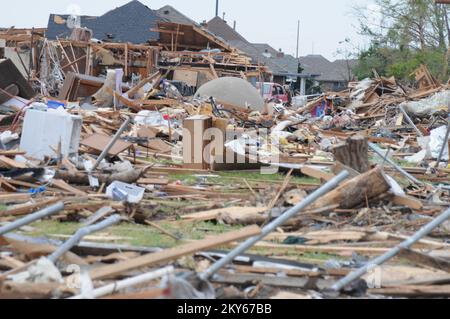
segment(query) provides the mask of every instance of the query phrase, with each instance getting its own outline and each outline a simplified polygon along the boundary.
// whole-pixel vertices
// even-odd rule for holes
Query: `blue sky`
[[[237,21],[237,30],[250,41],[256,43],[268,43],[277,49],[282,48],[286,53],[295,54],[296,46],[297,20],[301,20],[301,37],[300,54],[304,55],[313,53],[322,54],[332,60],[337,58],[336,51],[343,46],[339,43],[348,38],[352,40],[352,47],[361,47],[365,46],[365,40],[357,34],[357,20],[352,14],[352,8],[356,5],[369,5],[372,0],[246,0],[220,0],[220,16],[225,12],[225,19],[232,25],[233,21]],[[46,26],[49,13],[66,13],[73,8],[79,8],[82,14],[89,15],[100,15],[109,10],[129,2],[125,0],[40,0],[39,3],[26,0],[8,1],[8,8],[3,7],[0,11],[0,27],[7,27],[42,27]],[[171,5],[197,22],[211,19],[215,13],[215,0],[141,0],[152,9],[157,9],[167,4]]]

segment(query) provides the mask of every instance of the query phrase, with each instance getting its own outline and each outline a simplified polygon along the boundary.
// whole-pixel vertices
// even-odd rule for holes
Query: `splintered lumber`
[[[0,155],[0,166],[4,166],[8,168],[17,168],[22,169],[27,167],[25,164],[18,162],[3,155]]]
[[[261,230],[258,226],[250,226],[237,231],[227,233],[195,242],[189,243],[159,252],[146,255],[115,264],[101,267],[94,269],[90,272],[90,277],[94,280],[109,278],[113,276],[119,275],[125,272],[143,267],[148,267],[175,260],[187,255],[213,248],[260,234]]]
[[[335,177],[335,175],[323,171],[310,166],[306,166],[302,168],[301,169],[301,173],[307,176],[327,181],[329,181]]]
[[[402,205],[407,207],[413,210],[421,211],[423,208],[423,203],[419,200],[411,197],[405,196],[394,196],[393,201],[394,204],[398,205]]]
[[[115,181],[132,184],[139,180],[146,172],[150,167],[143,169],[136,169],[119,173],[113,174],[91,174],[95,177],[98,178],[100,183],[104,183],[109,185]],[[83,173],[71,173],[67,171],[60,170],[56,172],[55,178],[67,181],[71,184],[80,185],[89,185],[89,178],[87,174]]]
[[[130,293],[121,294],[117,294],[105,297],[99,298],[101,299],[116,300],[146,300],[151,299],[160,298],[164,297],[166,290],[167,289],[160,289],[156,288],[154,289],[148,290],[140,292]]]
[[[290,288],[307,289],[310,279],[306,277],[305,278],[291,277],[286,277],[268,276],[257,274],[234,274],[222,272],[218,275],[210,280],[214,283],[217,283],[233,285],[246,285],[250,283],[258,282],[268,286]],[[320,290],[327,288],[330,284],[332,280],[318,279],[316,278],[315,284]]]
[[[204,221],[217,220],[221,214],[226,214],[233,214],[231,215],[237,214],[242,217],[246,215],[250,215],[259,214],[263,213],[267,211],[267,207],[229,207],[227,208],[217,209],[201,212],[181,216],[182,219],[193,221]]]
[[[355,252],[361,254],[371,255],[375,255],[388,252],[391,248],[377,247],[348,246],[320,245],[292,245],[276,244],[265,242],[260,242],[255,244],[255,248],[261,248],[269,250],[272,252],[280,252],[278,253],[293,251],[301,253],[311,252],[318,253],[327,253],[339,255],[350,255]],[[236,245],[231,245],[229,246],[233,247]]]
[[[6,204],[18,202],[25,202],[30,200],[31,198],[31,194],[19,193],[17,194],[4,194],[0,195],[0,204]]]
[[[402,249],[397,257],[399,257],[407,259],[417,265],[445,271],[450,273],[450,262],[443,259],[432,257],[428,255],[424,254],[408,249]]]
[[[337,161],[361,173],[366,173],[370,168],[369,160],[368,155],[368,138],[357,134],[357,136],[353,136],[347,139],[345,143],[342,143],[333,148],[333,153]]]
[[[450,285],[444,285],[422,286],[407,286],[400,286],[387,288],[377,289],[369,289],[368,293],[373,295],[377,295],[411,297],[450,297]]]
[[[69,289],[67,285],[56,283],[19,283],[11,281],[0,284],[0,296],[4,299],[49,299],[53,297],[58,294],[72,294],[76,291],[73,289]]]
[[[35,203],[28,204],[18,205],[10,209],[4,211],[0,211],[0,217],[11,216],[21,216],[26,215],[35,211],[43,208],[53,204],[61,200],[58,198],[53,198]]]
[[[333,276],[343,276],[347,274],[352,270],[348,269],[330,269],[322,271],[314,271],[316,270],[307,271],[296,269],[287,269],[271,267],[264,267],[242,266],[238,266],[240,265],[234,267],[235,270],[240,273],[270,274],[276,275],[282,273],[292,277],[320,277],[324,275]]]
[[[236,248],[214,264],[199,276],[201,279],[205,280],[211,277],[228,264],[232,262],[235,258],[251,248],[256,244],[262,240],[279,227],[283,226],[287,222],[299,213],[313,204],[316,200],[336,187],[349,176],[349,172],[343,172],[308,196],[301,202],[287,211],[263,228],[260,235],[250,238]]]
[[[148,83],[156,79],[155,83],[158,83],[161,76],[160,72],[159,71],[142,80],[134,87],[128,91],[127,92],[128,97],[132,99],[137,92]]]
[[[320,198],[314,205],[314,208],[317,208],[334,205],[339,205],[340,208],[349,209],[356,207],[370,200],[389,191],[391,187],[387,181],[381,168],[375,168],[373,170],[349,180],[334,190]]]
[[[450,209],[449,209],[428,224],[422,228],[415,234],[400,244],[384,254],[367,263],[366,265],[355,271],[351,273],[347,276],[335,284],[330,288],[335,291],[339,291],[351,283],[368,273],[368,271],[374,267],[379,266],[383,264],[396,256],[403,249],[409,249],[416,243],[426,236],[430,234],[433,230],[441,225],[445,222],[450,218]]]
[[[169,179],[165,178],[142,178],[137,181],[137,184],[148,185],[168,185],[170,181]]]
[[[59,248],[51,244],[41,243],[36,243],[28,241],[24,241],[13,237],[5,237],[5,239],[14,251],[18,252],[32,259],[37,259],[44,256],[51,254]],[[87,265],[87,262],[82,258],[75,254],[71,252],[66,252],[64,256],[64,261],[70,264]]]
[[[52,186],[56,187],[70,193],[75,194],[73,195],[85,196],[88,194],[66,183],[65,181],[57,179],[54,179],[52,182]]]
[[[0,152],[0,156],[14,157],[18,155],[26,155],[26,153],[25,151],[13,150],[1,150]]]

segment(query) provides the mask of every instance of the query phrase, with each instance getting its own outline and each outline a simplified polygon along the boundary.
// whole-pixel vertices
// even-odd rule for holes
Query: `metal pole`
[[[300,36],[300,20],[298,20],[297,38],[297,42],[296,57],[298,61],[299,58],[299,52]]]
[[[100,164],[102,160],[106,157],[108,153],[119,139],[121,135],[125,130],[131,122],[131,118],[127,118],[127,119],[123,124],[119,130],[110,142],[103,151],[92,168],[91,171],[92,172],[96,170]]]
[[[90,226],[79,229],[72,237],[63,244],[54,252],[47,258],[54,263],[64,254],[72,248],[82,240],[82,238],[90,234],[101,230],[109,227],[121,221],[122,217],[119,215],[114,215],[100,223]]]
[[[29,224],[46,217],[55,214],[64,209],[64,202],[60,202],[56,204],[43,209],[37,212],[15,221],[0,228],[0,236],[1,236],[14,230]]]
[[[262,229],[261,235],[250,238],[232,251],[226,256],[217,262],[199,277],[203,280],[207,280],[222,268],[234,260],[238,256],[246,251],[271,233],[277,228],[281,226],[290,219],[309,206],[322,196],[329,192],[335,188],[350,175],[348,171],[343,171],[316,191],[310,195],[297,205],[286,212]]]
[[[152,272],[148,273],[135,277],[127,279],[96,289],[93,292],[93,298],[99,298],[116,292],[136,285],[146,283],[154,280],[161,277],[172,274],[175,270],[173,266],[171,266]],[[83,299],[83,295],[78,295],[70,298],[68,299]]]
[[[409,123],[414,129],[420,137],[424,137],[423,133],[419,130],[407,113],[401,105],[399,108],[400,110],[404,115],[406,119]]]
[[[215,16],[218,17],[219,15],[219,0],[216,0],[216,11]]]
[[[376,145],[372,143],[369,143],[369,147],[378,155],[383,159],[384,159],[400,173],[403,175],[411,181],[418,185],[425,185],[425,183],[419,180],[407,172],[405,170],[395,163],[388,157],[386,157],[386,154],[383,154],[382,150]]]
[[[427,225],[425,226],[414,235],[390,251],[368,263],[367,265],[351,273],[347,276],[332,286],[331,289],[335,291],[339,291],[351,283],[364,275],[374,267],[379,266],[396,256],[402,249],[407,249],[432,232],[436,228],[442,224],[450,218],[450,209],[449,209]]]
[[[436,168],[440,166],[439,165],[441,161],[445,150],[448,145],[449,138],[450,134],[450,115],[449,117],[449,121],[447,131],[444,139],[442,148],[438,157],[436,165]],[[449,158],[450,156],[450,148],[449,150]]]

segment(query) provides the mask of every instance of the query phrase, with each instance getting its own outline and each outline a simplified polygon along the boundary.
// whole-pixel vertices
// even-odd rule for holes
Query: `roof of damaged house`
[[[227,24],[227,22],[219,17],[215,17],[207,23],[206,28],[215,35],[220,37],[226,41],[230,42],[231,41],[237,41],[248,42],[246,39],[235,30]]]
[[[85,16],[80,17],[81,23],[81,27],[85,27],[93,31],[93,36],[100,40],[114,42],[128,42],[136,44],[146,43],[149,40],[158,38],[158,33],[149,30],[156,27],[157,22],[163,20],[157,13],[138,1],[134,0],[122,6],[110,11],[99,17]],[[70,37],[72,30],[68,27],[67,22],[69,15],[63,15],[51,14],[48,23],[48,29],[46,34],[49,39],[66,38]]]
[[[355,63],[355,60],[337,60],[333,62],[330,61],[321,55],[308,55],[300,58],[300,62],[304,72],[308,73],[321,74],[317,79],[318,81],[331,82],[347,82],[353,79],[353,75],[351,70]]]
[[[276,50],[268,44],[255,44],[238,40],[230,41],[229,42],[231,45],[251,56],[254,62],[268,66],[274,75],[293,75],[298,73],[298,64],[297,59],[290,55],[286,55]]]
[[[169,22],[158,22],[157,26],[160,31],[159,39],[158,43],[153,43],[156,45],[158,44],[169,47],[173,46],[179,50],[194,50],[211,48],[213,49],[217,48],[223,51],[233,52],[234,48],[229,43],[211,33],[207,30],[199,25],[191,24],[181,24]],[[179,39],[181,43],[176,40],[174,44],[172,35],[178,32],[180,33]]]
[[[255,63],[259,63],[268,66],[274,75],[279,75],[294,76],[298,75],[298,59],[291,55],[286,54],[273,48],[273,47],[265,43],[251,43],[247,40],[220,17],[215,17],[206,24],[207,29],[216,35],[222,38],[232,46],[244,52],[252,58]],[[352,77],[351,72],[349,73],[349,69],[345,60],[339,60],[332,62],[320,55],[310,55],[299,59],[305,71],[301,73],[310,76],[314,76],[320,81],[329,81],[336,82],[349,81]],[[352,62],[350,68],[355,64]]]
[[[168,21],[173,23],[184,24],[197,24],[196,22],[185,15],[176,9],[169,5],[167,5],[157,10],[156,9],[157,14],[162,18]]]

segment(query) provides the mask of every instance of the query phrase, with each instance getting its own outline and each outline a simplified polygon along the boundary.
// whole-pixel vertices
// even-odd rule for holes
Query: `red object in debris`
[[[266,82],[263,83],[259,82],[257,84],[257,88],[261,93],[261,87],[262,85],[263,94],[263,98],[266,100],[276,99],[279,100],[283,103],[288,103],[289,101],[289,94],[284,88],[284,87],[276,83]]]
[[[171,119],[170,116],[166,114],[166,115],[163,116],[164,120],[169,121]]]

